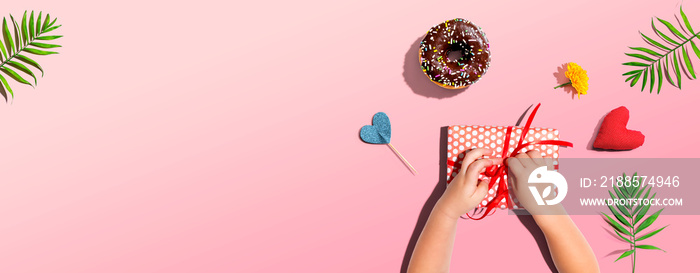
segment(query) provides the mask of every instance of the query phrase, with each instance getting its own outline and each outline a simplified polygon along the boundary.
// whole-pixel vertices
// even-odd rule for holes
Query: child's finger
[[[503,164],[503,158],[499,157],[495,158],[488,158],[492,161],[493,165],[499,165]]]
[[[515,158],[526,168],[532,168],[532,169],[536,168],[536,164],[532,159],[527,153],[520,153],[515,156]]]
[[[545,163],[547,166],[548,170],[554,170],[553,163],[553,158],[549,157],[545,158],[544,159]]]
[[[507,159],[508,167],[508,168],[512,173],[516,175],[520,175],[523,174],[526,168],[522,163],[522,159],[518,158],[514,158],[512,157]]]
[[[475,190],[479,175],[482,172],[488,167],[492,166],[494,162],[489,159],[480,159],[469,165],[465,173],[465,179],[466,185],[468,192],[472,192]]]
[[[470,150],[470,151],[466,153],[464,158],[462,162],[462,166],[459,174],[463,175],[466,171],[467,167],[473,163],[473,162],[482,157],[485,155],[491,155],[493,154],[493,150],[482,148],[478,148],[476,149]]]
[[[508,170],[508,175],[507,180],[509,187],[513,189],[517,192],[518,188],[517,182],[516,184],[515,182],[514,175],[511,169]]]
[[[526,154],[539,166],[545,166],[546,164],[544,160],[541,155],[541,151],[540,151],[536,149],[526,152]]]
[[[474,193],[472,196],[472,198],[478,198],[478,201],[480,201],[487,196],[488,191],[489,183],[487,180],[480,180]]]

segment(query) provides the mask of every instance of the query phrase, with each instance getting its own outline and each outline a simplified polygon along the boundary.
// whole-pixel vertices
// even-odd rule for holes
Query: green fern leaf
[[[689,79],[698,79],[694,68],[691,57],[685,45],[689,43],[697,58],[700,59],[700,52],[694,40],[700,39],[700,32],[695,33],[687,17],[681,6],[680,11],[681,17],[683,22],[675,25],[668,21],[660,18],[651,18],[652,29],[657,36],[661,38],[661,42],[653,39],[641,32],[642,39],[657,48],[651,49],[640,47],[630,47],[631,50],[637,51],[637,53],[625,53],[626,55],[645,62],[634,61],[623,63],[623,65],[636,67],[635,69],[622,75],[627,76],[626,81],[631,81],[631,86],[635,86],[641,77],[642,82],[642,86],[641,90],[644,91],[649,80],[649,90],[651,94],[656,86],[657,94],[660,93],[664,80],[681,90],[682,88],[683,75],[682,70],[688,71],[686,75]],[[658,22],[665,26],[665,30],[672,34],[666,34],[654,24]],[[629,75],[639,75],[639,77],[631,76]],[[665,41],[667,44],[660,43]]]
[[[627,251],[621,254],[615,261],[615,262],[630,255],[634,253],[635,250],[631,250]]]
[[[42,31],[45,32],[47,32],[44,30],[48,27],[48,23],[49,24],[51,20],[50,19],[50,14],[47,13],[46,19],[44,20],[44,24],[42,26]]]
[[[26,19],[27,12],[25,11],[22,18],[21,27],[22,45],[26,46],[27,42],[29,38],[28,36],[27,25],[27,17]]]
[[[650,65],[648,64],[637,62],[626,62],[628,63],[623,63],[623,65],[634,66],[642,67],[646,67]]]
[[[645,185],[645,187],[641,188],[642,189],[638,191],[634,198],[639,199],[641,195],[642,194],[643,194],[646,189],[647,189],[648,185]]]
[[[676,41],[670,37],[666,35],[657,28],[655,27],[654,22],[652,19],[652,28],[658,36],[659,36],[664,40],[671,44],[679,45],[680,43]]]
[[[662,56],[662,54],[656,52],[650,49],[639,47],[630,47],[630,49],[641,51],[649,54],[655,56]]]
[[[673,60],[674,68],[677,77],[678,87],[680,89],[682,89],[681,82],[681,73],[679,68],[678,59],[676,52],[675,50],[673,54]]]
[[[659,62],[657,69],[658,75],[658,85],[657,94],[660,94],[660,92],[662,85],[663,81],[661,65]]]
[[[12,16],[11,14],[10,16],[12,23],[15,36],[15,42],[14,40],[15,46],[15,51],[17,52],[22,45],[21,36],[19,31],[19,27],[18,27],[16,22]]]
[[[663,208],[648,217],[637,227],[637,232],[639,232],[650,226],[651,224],[655,222],[655,221],[663,210]]]
[[[693,41],[691,41],[691,45],[697,57],[700,58],[700,49],[698,49],[698,48]]]
[[[620,238],[631,244],[633,244],[633,242],[629,239],[621,234],[616,230],[613,231],[618,235],[619,239]]]
[[[42,12],[40,11],[36,21],[36,26],[35,31],[36,35],[40,35],[38,34],[41,33]]]
[[[656,250],[661,250],[665,252],[666,252],[666,251],[655,246],[649,245],[636,245],[635,248],[643,249]]]
[[[618,231],[626,235],[630,236],[632,235],[628,230],[611,218],[611,217],[604,213],[602,213],[606,218],[606,222],[612,227]]]
[[[615,217],[614,218],[602,212],[605,222],[612,227],[616,237],[621,239],[628,244],[631,249],[622,253],[615,261],[619,260],[632,255],[636,255],[632,258],[632,266],[634,269],[637,260],[636,253],[637,249],[654,250],[664,250],[652,245],[648,245],[636,244],[640,241],[645,240],[657,234],[665,229],[668,225],[654,230],[641,236],[641,231],[651,226],[658,218],[663,208],[640,222],[640,220],[651,206],[650,204],[625,202],[625,205],[618,205],[620,200],[624,200],[630,198],[638,199],[643,195],[643,200],[650,200],[655,198],[656,194],[654,194],[649,198],[652,186],[644,185],[637,173],[629,176],[623,173],[621,177],[623,181],[632,181],[632,184],[627,183],[619,185],[613,182],[614,195],[612,190],[607,192],[614,201],[614,205],[608,205],[608,208]],[[656,71],[661,71],[661,68],[654,70],[657,65],[651,64],[648,69],[643,72],[653,78]],[[630,76],[636,76],[641,75],[636,72]],[[626,213],[628,211],[633,213]]]
[[[63,25],[60,25],[56,26],[50,27],[44,30],[43,29],[43,33],[47,33],[52,31],[62,26]]]
[[[669,72],[669,68],[671,68],[671,66],[669,66],[669,58],[668,54],[665,58],[664,73],[666,77],[666,78],[670,83],[671,84],[677,87],[676,83],[674,81]]]
[[[640,211],[636,215],[634,221],[633,219],[633,224],[635,224],[636,225],[646,214],[650,208],[652,206],[648,205],[643,205],[640,207],[642,207]],[[654,198],[656,194],[654,194],[653,196],[652,194],[652,199]],[[646,200],[646,197],[645,198]]]
[[[2,67],[1,66],[0,71],[6,74],[15,80],[20,82],[21,83],[26,84],[31,86],[31,84],[14,71],[12,69],[4,67]]]
[[[62,35],[59,35],[55,36],[48,36],[36,37],[35,40],[52,40],[57,39],[63,37]]]
[[[28,28],[29,32],[29,36],[30,40],[37,38],[35,36],[34,18],[34,11],[32,11],[30,15],[29,23]]]
[[[648,37],[642,33],[640,33],[644,39],[651,43],[652,44],[664,50],[668,51],[672,50],[671,49],[660,43]]]
[[[680,13],[683,20],[687,29],[690,33],[695,33],[688,19],[681,6],[680,9]]]
[[[13,98],[13,92],[9,84],[4,77],[0,74],[0,92],[1,90],[3,94],[10,93],[10,94]]]
[[[617,209],[625,216],[629,218],[630,216],[629,210],[624,206],[618,205],[616,205]],[[616,199],[615,195],[610,191],[608,191],[612,199]],[[615,210],[609,205],[609,209],[614,213]],[[623,223],[625,222],[620,221]]]
[[[652,65],[649,67],[650,75],[650,80],[651,82],[649,87],[650,89],[650,93],[652,93],[655,81],[655,78],[654,65]],[[645,89],[642,89],[642,93],[644,90]]]
[[[47,44],[35,42],[33,42],[29,44],[31,45],[40,48],[53,48],[62,47],[59,45]]]
[[[3,20],[3,26],[2,24],[3,31],[2,29],[3,35],[3,39],[5,42],[6,49],[8,50],[8,54],[13,55],[15,51],[15,48],[12,36],[7,25],[7,21],[4,17]]]
[[[39,55],[45,55],[58,54],[58,52],[46,51],[36,49],[32,48],[24,48],[25,51],[32,54]]]
[[[613,215],[615,216],[619,223],[620,223],[628,227],[632,227],[632,224],[627,221],[623,215],[618,212],[614,207],[610,206],[608,206]],[[620,209],[619,205],[618,208],[619,209]]]
[[[668,225],[653,231],[636,239],[636,241],[641,241],[651,237],[656,234],[665,229]]]
[[[633,87],[638,81],[640,79],[641,73],[636,75],[635,76],[631,83],[630,82],[630,87]]]
[[[38,84],[37,83],[37,80],[35,76],[31,70],[22,64],[17,62],[12,61],[8,61],[7,64],[31,76],[34,80],[34,85]]]
[[[614,191],[615,191],[618,198],[623,199],[628,198],[628,196],[623,193],[618,187],[613,187]]]
[[[684,40],[688,40],[687,39],[686,37],[682,35],[682,33],[675,28],[672,24],[666,21],[659,18],[656,19],[658,20],[662,23],[674,34],[680,38]]]
[[[1,57],[0,55],[0,60],[4,60],[8,58],[7,52],[2,41],[1,40],[0,38],[0,50],[2,53]]]
[[[61,27],[61,25],[55,25],[56,19],[47,14],[44,19],[40,11],[38,16],[34,16],[34,11],[30,12],[27,19],[27,10],[23,14],[21,21],[16,20],[11,14],[9,22],[6,18],[3,18],[0,33],[0,62],[0,93],[8,99],[7,94],[11,95],[14,99],[14,93],[10,86],[10,79],[22,84],[33,86],[37,84],[37,78],[31,67],[39,70],[42,77],[44,74],[44,69],[34,60],[24,55],[26,53],[37,55],[47,55],[58,54],[58,52],[43,50],[45,49],[60,48],[62,45],[43,43],[37,41],[46,41],[55,40],[64,36],[61,35],[46,35],[47,33],[55,30]],[[34,81],[33,85],[26,77],[31,77]],[[12,29],[7,25],[12,24]]]
[[[635,74],[640,73],[644,70],[641,69],[639,70],[635,70],[627,72],[621,75],[626,76]]]
[[[638,54],[636,54],[624,53],[629,56],[638,58],[644,60],[652,62],[655,61],[655,60],[651,58],[644,55]]]
[[[44,72],[42,67],[35,61],[23,55],[19,54],[14,57],[36,68],[42,72],[42,77],[44,74]]]

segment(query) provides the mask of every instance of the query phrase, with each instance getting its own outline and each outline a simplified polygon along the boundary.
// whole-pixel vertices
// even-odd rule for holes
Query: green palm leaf
[[[682,6],[680,8],[680,13],[682,17],[684,22],[687,29],[690,33],[694,33],[694,32],[690,23],[686,15],[683,11]]]
[[[694,40],[700,39],[700,32],[695,32],[681,6],[680,13],[683,22],[679,27],[670,22],[659,18],[652,19],[652,29],[657,36],[661,38],[657,41],[640,32],[642,39],[654,47],[653,49],[642,47],[630,47],[636,53],[624,53],[628,56],[634,58],[634,61],[626,62],[622,65],[634,67],[633,69],[622,75],[627,76],[626,81],[630,81],[630,85],[634,86],[641,80],[642,86],[641,90],[644,91],[647,86],[647,81],[649,81],[649,90],[651,94],[655,86],[659,95],[664,78],[672,85],[680,89],[682,88],[682,71],[685,70],[689,79],[697,79],[695,68],[692,63],[692,59],[685,45],[689,43],[697,58],[700,59],[700,52]],[[655,22],[661,23],[665,28],[666,33],[656,26]],[[661,63],[665,61],[665,65]]]
[[[660,209],[660,210],[651,215],[647,218],[638,226],[636,230],[639,232],[650,226],[658,217],[663,210],[664,209]]]
[[[657,250],[661,250],[665,252],[664,250],[655,246],[649,245],[636,245],[635,248],[644,249]]]
[[[649,54],[655,56],[663,56],[663,55],[654,51],[650,49],[639,47],[630,47],[630,49],[641,51]]]
[[[0,92],[1,90],[3,94],[10,93],[13,97],[13,92],[9,84],[4,77],[0,74]]]
[[[38,84],[37,83],[37,80],[35,76],[31,70],[24,65],[18,62],[12,61],[8,61],[7,64],[31,76],[34,80],[34,85]]]
[[[682,47],[683,59],[685,64],[687,65],[688,71],[695,80],[696,78],[696,74],[695,76],[694,68],[690,60],[689,56],[685,47]]]
[[[637,241],[640,241],[648,238],[658,233],[667,227],[668,225],[653,231],[649,233],[638,238],[637,237]]]
[[[687,40],[687,38],[680,33],[672,24],[666,21],[659,18],[656,19],[658,20],[662,23],[673,33],[680,38],[684,40]]]
[[[7,94],[14,98],[14,94],[10,86],[11,79],[19,83],[34,86],[37,84],[37,77],[30,67],[37,69],[44,75],[44,70],[35,60],[26,56],[26,53],[43,56],[46,55],[58,54],[58,52],[46,50],[62,47],[60,45],[41,42],[55,40],[62,37],[62,35],[47,35],[48,33],[61,27],[61,25],[55,25],[56,19],[47,14],[45,18],[42,18],[42,11],[35,17],[33,10],[29,14],[25,11],[20,22],[11,15],[9,21],[3,17],[0,33],[0,62],[0,91],[7,101]],[[31,77],[34,81],[33,85],[26,77]],[[11,29],[8,25],[12,25]]]
[[[637,213],[633,222],[636,225],[646,214],[650,208],[651,206],[647,204],[648,205],[643,205],[641,206],[641,210]],[[655,199],[654,198],[656,194],[655,194],[650,198],[653,199]],[[644,199],[646,199],[645,197]]]
[[[623,235],[621,234],[616,230],[614,230],[614,231],[618,237],[631,244],[633,244],[633,242],[629,239]]]
[[[627,251],[621,254],[615,261],[617,261],[632,254],[636,250],[630,250],[628,251]]]
[[[641,232],[652,225],[656,221],[663,210],[663,208],[642,220],[652,205],[648,202],[645,204],[641,202],[634,203],[630,202],[621,203],[618,201],[630,199],[653,200],[656,195],[655,193],[650,197],[652,187],[642,183],[642,181],[636,172],[631,177],[623,173],[621,177],[623,181],[630,181],[634,183],[623,184],[619,186],[613,182],[613,190],[608,192],[609,196],[613,199],[613,204],[608,205],[608,208],[613,215],[611,216],[602,211],[601,213],[604,219],[613,229],[616,236],[629,244],[630,250],[623,252],[615,261],[631,256],[633,267],[633,273],[636,262],[636,252],[638,249],[653,250],[664,250],[652,245],[642,245],[637,242],[645,240],[655,235],[664,230],[667,226],[656,229],[642,236]],[[642,74],[645,79],[648,74],[652,81],[656,74],[653,69],[655,65],[650,65],[651,70],[627,72],[632,77],[638,77]],[[656,70],[660,72],[661,68]]]
[[[5,40],[5,46],[8,51],[8,54],[12,55],[15,51],[15,48],[12,36],[7,25],[7,21],[4,17],[3,19],[2,30],[3,38],[4,42]]]

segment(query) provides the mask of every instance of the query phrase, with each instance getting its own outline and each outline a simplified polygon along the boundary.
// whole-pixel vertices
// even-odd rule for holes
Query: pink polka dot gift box
[[[503,157],[503,154],[511,155],[519,144],[555,140],[559,140],[559,132],[555,129],[534,127],[528,129],[524,139],[520,142],[521,137],[525,128],[521,127],[511,127],[510,137],[506,137],[509,127],[503,126],[451,126],[448,128],[447,149],[447,183],[450,183],[456,176],[460,170],[465,153],[471,149],[480,148],[488,148],[494,150],[496,155],[490,157]],[[547,145],[533,144],[525,146],[520,151],[522,152],[535,149],[542,151],[542,157],[558,159],[559,146],[555,145]],[[476,208],[486,208],[493,200],[497,195],[499,183],[504,183],[499,180],[490,188],[486,197]],[[491,204],[491,206],[503,209],[510,208],[519,208],[517,200],[511,196],[513,204],[509,205],[507,199],[503,198],[495,204]],[[485,175],[481,174],[479,179],[486,179]],[[554,167],[557,168],[557,160],[554,160]],[[507,147],[508,150],[504,153],[503,148]],[[505,176],[503,181],[507,181],[507,176]]]

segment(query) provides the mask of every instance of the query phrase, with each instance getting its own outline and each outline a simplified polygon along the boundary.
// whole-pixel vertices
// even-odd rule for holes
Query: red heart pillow
[[[629,111],[626,107],[622,106],[611,111],[604,119],[592,147],[599,149],[616,150],[631,150],[641,146],[644,142],[645,137],[641,132],[627,129],[626,127],[629,119]]]

